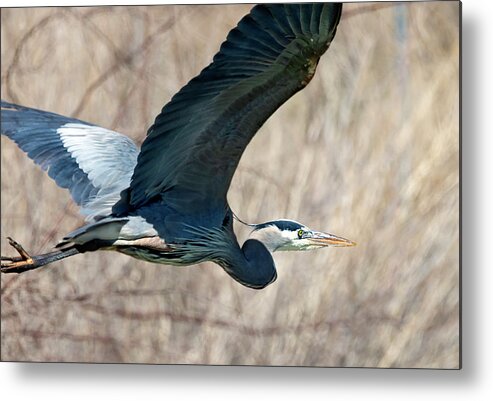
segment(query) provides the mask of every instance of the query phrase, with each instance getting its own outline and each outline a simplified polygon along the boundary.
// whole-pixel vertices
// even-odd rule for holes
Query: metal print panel
[[[1,361],[83,362],[456,369],[460,367],[459,286],[459,132],[460,2],[325,3],[242,5],[22,8],[2,9],[1,45],[1,175]]]

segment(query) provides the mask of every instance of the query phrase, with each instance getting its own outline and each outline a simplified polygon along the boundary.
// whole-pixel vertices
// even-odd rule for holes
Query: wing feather
[[[183,215],[226,201],[226,195],[233,175],[243,151],[259,128],[275,110],[295,93],[307,85],[313,75],[320,56],[325,52],[334,36],[342,8],[340,3],[305,4],[266,4],[255,6],[230,33],[210,65],[178,92],[162,110],[149,130],[137,163],[130,186],[113,210],[117,214],[137,209],[159,198]],[[183,202],[180,196],[187,193],[187,202]]]
[[[132,173],[137,161],[138,148],[130,139],[123,135],[79,120],[1,101],[1,134],[10,138],[61,187],[69,190],[74,201],[81,206],[81,213],[86,216],[86,220],[91,221],[98,217],[109,215],[113,206],[120,198],[120,192],[129,186]]]

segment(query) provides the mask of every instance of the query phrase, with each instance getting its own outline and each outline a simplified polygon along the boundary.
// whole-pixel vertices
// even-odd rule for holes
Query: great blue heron
[[[227,202],[227,192],[242,153],[256,132],[272,113],[294,94],[306,86],[313,76],[320,57],[327,49],[333,38],[341,15],[342,5],[337,3],[256,5],[231,32],[210,65],[178,92],[155,119],[140,150],[130,139],[123,135],[79,120],[5,102],[1,103],[1,133],[10,138],[52,177],[59,186],[68,189],[86,218],[87,224],[67,235],[54,252],[31,257],[18,243],[9,238],[10,244],[20,253],[19,257],[2,257],[1,273],[24,272],[79,253],[100,250],[114,250],[146,261],[181,266],[207,261],[215,262],[240,283],[252,288],[262,288],[273,282],[277,275],[270,251],[311,249],[328,245],[351,246],[353,242],[334,235],[313,231],[293,220],[277,220],[252,226],[251,237],[240,248],[233,230],[233,214]]]

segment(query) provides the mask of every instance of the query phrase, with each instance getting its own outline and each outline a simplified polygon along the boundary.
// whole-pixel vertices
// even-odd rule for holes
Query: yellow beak
[[[319,232],[313,232],[313,236],[307,239],[315,245],[322,246],[348,247],[357,245],[356,243],[350,240],[332,234]]]

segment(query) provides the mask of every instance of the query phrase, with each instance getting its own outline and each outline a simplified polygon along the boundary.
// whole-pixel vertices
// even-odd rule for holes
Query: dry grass
[[[358,241],[358,247],[276,255],[279,279],[262,292],[241,287],[214,264],[180,268],[148,264],[118,254],[100,253],[82,255],[21,276],[2,276],[1,360],[349,366],[457,368],[459,363],[459,54],[458,2],[428,2],[376,6],[348,4],[332,45],[308,88],[294,97],[266,123],[244,154],[228,196],[233,209],[244,219],[257,222],[283,217],[300,220],[313,228],[332,232]],[[127,134],[140,143],[161,106],[210,60],[231,27],[250,9],[248,5],[222,6],[2,9],[1,78],[3,99],[80,118]],[[67,192],[60,189],[8,140],[1,138],[2,254],[11,253],[4,236],[11,235],[33,252],[48,251],[62,235],[83,223]],[[241,241],[248,234],[239,227]]]

